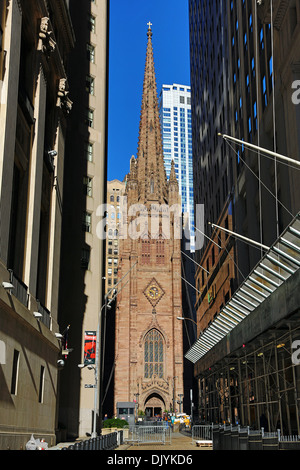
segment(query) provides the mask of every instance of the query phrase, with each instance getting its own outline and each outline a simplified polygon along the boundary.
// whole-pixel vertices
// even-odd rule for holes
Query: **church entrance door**
[[[164,400],[162,398],[159,394],[154,393],[150,395],[149,396],[145,402],[145,413],[147,417],[155,417],[162,416],[162,414],[165,408]]]

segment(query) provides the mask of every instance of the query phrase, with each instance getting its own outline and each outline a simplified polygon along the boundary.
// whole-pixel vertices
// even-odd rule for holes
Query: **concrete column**
[[[60,254],[62,215],[62,201],[63,179],[63,166],[65,147],[65,138],[60,121],[58,124],[56,142],[53,150],[57,151],[57,155],[54,160],[55,171],[54,176],[54,184],[51,195],[49,233],[49,246],[47,275],[46,298],[45,306],[51,313],[52,321],[57,322],[57,316],[59,288]]]
[[[7,262],[9,237],[10,218],[14,163],[16,124],[17,117],[20,55],[21,41],[22,15],[17,0],[12,0],[9,4],[3,48],[6,52],[5,71],[3,82],[0,82],[0,107],[1,111],[0,116],[0,202],[0,258],[6,266]]]
[[[36,92],[34,113],[35,123],[35,136],[33,142],[30,166],[29,170],[28,199],[28,208],[26,234],[26,240],[24,264],[24,282],[29,288],[30,295],[36,296],[37,275],[38,265],[39,241],[40,220],[41,198],[42,191],[43,169],[44,138],[45,130],[46,94],[46,84],[43,72],[41,67],[39,75]]]

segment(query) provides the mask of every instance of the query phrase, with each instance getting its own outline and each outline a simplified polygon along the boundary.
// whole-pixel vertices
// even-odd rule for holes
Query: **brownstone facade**
[[[235,256],[235,239],[228,233],[215,227],[210,241],[207,245],[201,258],[200,263],[201,267],[197,268],[196,279],[197,294],[196,305],[198,329],[198,335],[205,330],[219,313],[232,296],[234,292],[236,279]],[[226,229],[232,231],[232,201],[228,200],[224,207],[219,219],[217,225]]]
[[[182,322],[176,319],[182,315],[181,274],[181,242],[178,230],[180,222],[176,209],[181,206],[174,166],[167,181],[164,165],[152,45],[152,31],[149,25],[140,126],[137,158],[132,157],[126,186],[127,208],[123,215],[128,217],[120,233],[119,279],[123,279],[119,286],[116,314],[115,391],[114,401],[116,406],[117,402],[132,401],[137,398],[138,408],[150,415],[177,408],[178,394],[183,393],[183,371]]]

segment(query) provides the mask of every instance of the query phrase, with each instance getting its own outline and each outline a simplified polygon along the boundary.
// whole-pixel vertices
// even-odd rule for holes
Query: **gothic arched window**
[[[145,338],[144,345],[144,374],[145,378],[150,378],[154,375],[158,376],[159,378],[163,378],[164,370],[164,343],[163,338],[160,332],[155,329],[151,329],[147,334]]]

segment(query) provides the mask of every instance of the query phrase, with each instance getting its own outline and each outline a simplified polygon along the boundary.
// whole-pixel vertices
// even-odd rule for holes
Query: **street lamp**
[[[175,413],[175,379],[179,377],[178,376],[174,376],[173,379],[173,413]]]
[[[111,309],[111,303],[114,301],[118,294],[126,285],[129,281],[124,284],[119,291],[116,288],[119,283],[123,280],[134,267],[137,263],[137,260],[132,266],[118,282],[113,289],[113,297],[108,300],[108,295],[112,292],[112,288],[104,297],[104,303],[101,308],[98,316],[98,320],[96,340],[96,349],[95,366],[87,365],[88,368],[93,368],[95,374],[94,397],[94,410],[93,425],[92,438],[97,437],[96,424],[96,419],[98,407],[99,404],[100,429],[102,426],[102,399],[101,395],[103,384],[103,379],[102,375],[104,366],[104,350],[102,350],[102,356],[100,375],[100,387],[98,387],[99,380],[100,348],[101,341],[100,340],[100,327],[102,333],[102,312],[105,308],[105,320],[107,309]],[[81,364],[80,364],[79,367],[86,366]]]
[[[185,395],[183,394],[178,394],[179,398],[180,399],[176,402],[179,404],[179,413],[181,413],[181,406],[183,402],[182,397]]]

